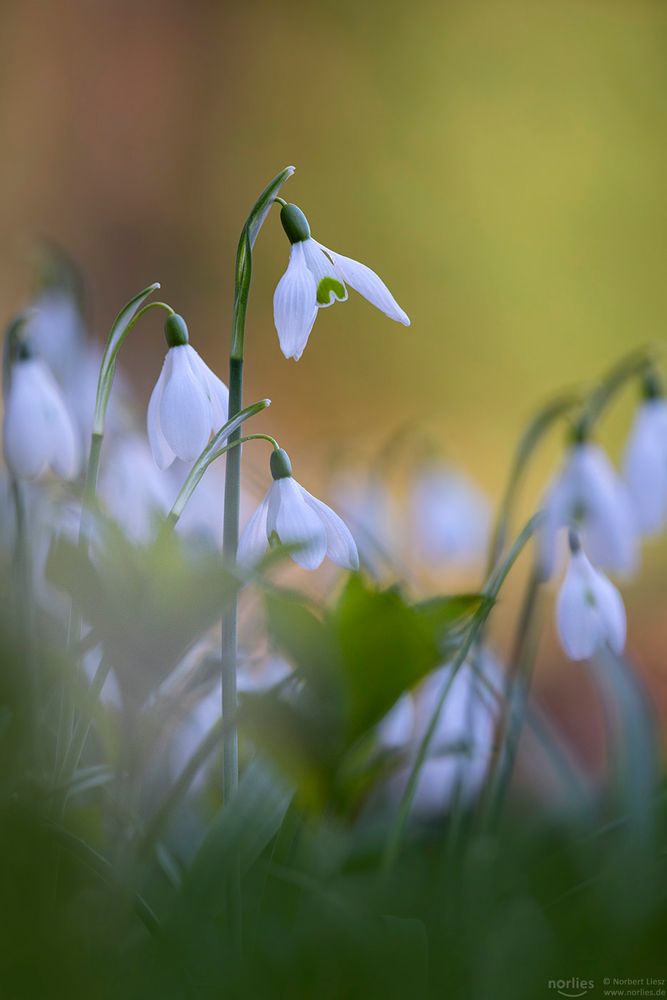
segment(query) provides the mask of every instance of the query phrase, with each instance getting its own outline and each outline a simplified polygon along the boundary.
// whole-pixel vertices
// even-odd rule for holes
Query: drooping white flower
[[[208,367],[189,343],[187,328],[181,316],[171,315],[165,323],[165,333],[169,347],[162,369],[149,401],[147,420],[148,437],[156,464],[162,469],[169,467],[176,457],[187,462],[196,459],[209,441],[211,434],[220,429],[227,419],[228,401],[228,388]]]
[[[274,319],[284,357],[299,359],[305,348],[319,309],[347,299],[347,284],[390,318],[406,326],[411,325],[408,316],[400,307],[382,280],[366,265],[328,249],[311,237],[309,224],[300,209],[294,205],[284,205],[281,212],[281,221],[291,243],[290,259],[287,270],[279,282],[274,295]]]
[[[475,567],[483,560],[488,543],[491,519],[491,507],[485,495],[466,475],[445,465],[430,464],[415,477],[411,488],[410,503],[411,534],[418,557],[428,566],[448,565],[463,568]]]
[[[149,541],[153,535],[157,519],[167,513],[171,505],[171,482],[167,474],[156,468],[150,449],[144,437],[134,432],[121,436],[110,448],[100,476],[98,492],[109,513],[118,523],[133,542],[142,543]]]
[[[667,522],[667,401],[664,397],[646,398],[637,410],[626,448],[624,459],[624,477],[630,493],[638,528],[642,534],[653,535],[662,530]]]
[[[581,547],[577,535],[570,533],[571,560],[557,598],[556,613],[557,631],[562,648],[569,658],[576,661],[591,658],[601,647],[608,645],[615,653],[621,653],[625,645],[626,631],[626,614],[622,598],[616,587],[600,572],[594,568]]]
[[[559,471],[547,492],[542,505],[543,518],[539,538],[539,559],[541,571],[545,577],[551,576],[555,567],[558,535],[563,527],[574,527],[580,533],[586,550],[596,565],[613,572],[630,573],[636,568],[638,543],[635,519],[627,486],[617,474],[603,450],[588,440],[571,446]]]
[[[290,557],[305,569],[317,569],[327,555],[335,563],[344,568],[357,569],[359,564],[356,545],[347,526],[333,510],[302,487],[291,475],[291,464],[286,453],[280,449],[271,454],[271,469],[274,481],[260,504],[248,521],[239,541],[238,558],[240,565],[251,566],[260,559],[274,537],[283,545],[296,546]]]
[[[390,568],[394,574],[400,559],[398,540],[400,536],[400,517],[395,500],[384,480],[367,468],[348,466],[336,472],[330,484],[330,493],[350,529],[356,543],[360,558],[366,570],[376,576],[380,576],[382,568]]]
[[[498,715],[498,703],[483,681],[481,674],[496,687],[500,686],[500,671],[496,659],[485,649],[478,652],[475,665],[466,661],[451,680],[451,665],[446,665],[428,676],[411,695],[402,696],[379,728],[380,743],[393,751],[403,747],[408,764],[397,773],[390,785],[390,794],[400,797],[404,791],[415,755],[427,729],[444,687],[450,685],[427,755],[420,772],[413,805],[416,814],[426,817],[441,813],[449,807],[457,796],[468,802],[478,794],[484,782],[492,755]],[[412,708],[405,702],[410,699]]]
[[[65,381],[83,345],[85,337],[84,325],[78,305],[71,293],[66,288],[54,287],[46,290],[34,301],[25,328],[25,335],[37,355],[43,359],[61,383]]]
[[[4,412],[3,441],[5,459],[10,470],[17,478],[35,479],[49,467],[59,476],[70,480],[78,474],[80,463],[80,451],[77,434],[57,384],[44,362],[32,355],[27,345],[22,344],[11,370]]]

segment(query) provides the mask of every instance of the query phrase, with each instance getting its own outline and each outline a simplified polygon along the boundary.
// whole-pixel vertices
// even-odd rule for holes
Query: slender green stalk
[[[245,324],[252,272],[252,250],[259,231],[277,197],[282,185],[294,171],[294,167],[286,167],[268,184],[256,202],[242,230],[237,250],[235,287],[229,369],[229,399],[228,418],[233,419],[241,412],[243,395],[243,371]],[[238,600],[235,593],[225,604],[222,615],[221,655],[222,701],[223,718],[232,724],[224,726],[223,745],[223,799],[226,805],[238,790],[238,736],[235,718],[237,710],[237,629]],[[239,532],[241,450],[239,446],[240,430],[236,430],[230,437],[226,463],[223,536],[223,560],[230,570],[236,565]],[[237,862],[235,872],[230,881],[231,889],[229,902],[230,920],[235,941],[240,945],[241,937],[241,908],[240,869]]]
[[[490,600],[484,601],[468,628],[460,646],[451,664],[449,676],[441,692],[424,735],[421,740],[397,814],[391,828],[383,858],[383,868],[386,873],[393,868],[399,852],[404,832],[417,788],[422,767],[426,759],[444,705],[457,672],[462,666],[471,649],[479,637],[507,575],[521,552],[534,533],[539,520],[539,515],[535,515],[527,523],[513,544],[504,560],[491,575],[482,593]]]

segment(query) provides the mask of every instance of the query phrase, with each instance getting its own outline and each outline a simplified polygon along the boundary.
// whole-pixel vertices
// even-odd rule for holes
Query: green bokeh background
[[[226,366],[235,244],[248,208],[269,177],[289,162],[298,168],[285,194],[307,210],[315,235],[332,248],[364,260],[381,273],[413,320],[409,330],[389,322],[358,297],[321,315],[301,363],[283,361],[272,324],[271,293],[287,262],[287,244],[275,218],[266,226],[259,241],[247,336],[247,399],[270,395],[275,403],[262,423],[281,439],[315,486],[328,454],[343,439],[370,456],[405,422],[425,424],[449,454],[497,497],[520,426],[541,401],[567,384],[594,378],[631,347],[662,336],[667,302],[664,255],[667,242],[667,5],[661,0],[483,0],[384,2],[139,2],[5,0],[0,9],[0,133],[4,139],[0,165],[0,310],[5,317],[24,304],[30,288],[30,235],[42,233],[60,242],[80,263],[89,287],[89,318],[100,337],[120,304],[149,281],[161,280],[164,297],[188,318],[195,345],[222,374]],[[661,701],[665,692],[664,546],[652,547],[640,582],[628,589],[631,649]],[[142,398],[146,398],[164,351],[157,319],[123,353]],[[630,413],[630,393],[606,425],[605,440],[617,457]],[[556,453],[556,441],[534,475],[528,509]]]

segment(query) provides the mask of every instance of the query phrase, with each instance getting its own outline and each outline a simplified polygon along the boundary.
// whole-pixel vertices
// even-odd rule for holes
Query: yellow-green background
[[[0,220],[0,313],[8,317],[29,291],[29,236],[41,232],[57,240],[79,261],[89,286],[90,317],[97,335],[103,335],[117,307],[137,289],[158,278],[165,298],[188,318],[193,342],[223,374],[231,308],[233,258],[238,231],[256,194],[279,168],[293,162],[298,169],[285,194],[306,209],[317,238],[379,270],[413,320],[410,330],[391,323],[357,297],[320,315],[301,363],[283,361],[272,324],[271,297],[289,250],[276,218],[269,221],[259,240],[247,335],[247,398],[270,394],[275,404],[265,421],[316,479],[333,440],[352,436],[370,455],[394,428],[418,417],[441,439],[443,449],[497,494],[521,423],[544,396],[571,382],[595,377],[623,351],[663,335],[667,303],[667,4],[662,0],[477,0],[393,2],[132,2],[5,0],[0,8]],[[640,583],[629,589],[632,647],[654,677],[658,697],[664,683],[664,562],[655,548]],[[157,321],[125,353],[125,363],[144,396],[158,371],[163,349]],[[611,421],[609,442],[618,455],[630,398]]]

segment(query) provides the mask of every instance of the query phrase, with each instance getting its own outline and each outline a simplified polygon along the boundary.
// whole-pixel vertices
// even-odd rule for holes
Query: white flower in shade
[[[191,462],[197,458],[208,442],[212,433],[218,431],[227,420],[228,400],[228,388],[208,367],[189,343],[187,328],[181,316],[171,315],[165,323],[165,334],[169,348],[160,375],[150,398],[147,417],[148,437],[156,464],[162,469],[171,465],[175,458]]]
[[[625,645],[626,631],[626,615],[624,605],[619,591],[602,573],[595,569],[585,554],[575,533],[570,532],[571,560],[559,593],[556,608],[557,631],[563,650],[569,658],[576,661],[590,658],[601,648],[607,645],[616,653],[621,653]]]
[[[263,555],[274,538],[281,544],[295,547],[291,555],[293,560],[306,569],[317,569],[327,555],[335,563],[344,568],[357,569],[359,564],[356,545],[348,528],[339,516],[325,504],[308,493],[291,475],[291,463],[285,451],[278,449],[271,454],[271,470],[274,481],[264,498],[247,523],[239,541],[238,560],[241,565],[249,566],[255,564]]]
[[[637,410],[626,448],[624,460],[624,477],[630,493],[638,528],[644,535],[653,535],[662,530],[667,522],[667,400],[659,397],[646,399]]]
[[[62,478],[71,479],[78,474],[80,462],[80,452],[77,434],[55,379],[42,361],[32,356],[27,346],[23,344],[18,347],[18,355],[10,371],[9,387],[5,403],[3,433],[3,441],[5,460],[11,472],[19,478],[34,479],[49,468]]]
[[[84,342],[85,335],[83,323],[78,305],[71,293],[63,288],[54,287],[43,292],[34,303],[26,324],[25,335],[37,355],[43,359],[61,382],[66,380]]]
[[[636,568],[638,543],[635,518],[627,486],[617,474],[603,450],[591,442],[585,441],[571,445],[562,467],[548,490],[542,505],[543,516],[539,540],[539,562],[542,573],[545,577],[551,576],[555,567],[558,535],[563,527],[574,527],[580,532],[584,546],[596,565],[613,572],[630,573]]]
[[[366,265],[328,249],[311,237],[309,224],[300,209],[294,205],[284,205],[281,211],[281,221],[292,246],[288,268],[278,284],[274,296],[274,319],[284,357],[298,359],[302,356],[319,309],[347,299],[347,284],[390,318],[406,326],[410,324],[408,316],[400,307],[382,280]]]
[[[401,697],[379,728],[380,743],[393,751],[404,747],[408,761],[412,761],[428,727],[444,686],[450,685],[425,761],[420,772],[413,807],[417,814],[425,817],[444,812],[458,797],[467,802],[472,800],[482,788],[492,755],[498,715],[498,702],[481,677],[500,688],[500,670],[496,660],[486,649],[477,653],[475,666],[465,661],[451,681],[451,665],[444,666],[428,676],[412,694]],[[410,767],[400,769],[390,785],[390,794],[400,797],[406,788]],[[407,698],[412,704],[412,709],[406,702]]]
[[[484,493],[465,475],[445,465],[431,464],[416,476],[411,488],[410,505],[411,534],[418,557],[429,566],[447,564],[463,568],[475,567],[483,560],[488,543],[491,520],[491,507]]]
[[[330,484],[331,495],[352,533],[362,562],[368,571],[378,576],[383,566],[394,571],[400,560],[397,543],[400,533],[399,514],[394,500],[387,486],[380,477],[364,468],[349,466],[338,471]]]
[[[129,539],[137,543],[146,543],[154,536],[157,520],[170,510],[172,489],[169,475],[156,468],[150,449],[144,437],[136,433],[130,433],[120,437],[110,449],[101,474],[98,493],[109,513],[124,530]]]

